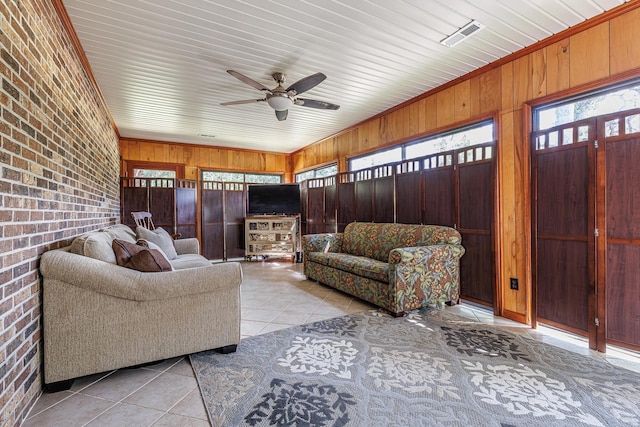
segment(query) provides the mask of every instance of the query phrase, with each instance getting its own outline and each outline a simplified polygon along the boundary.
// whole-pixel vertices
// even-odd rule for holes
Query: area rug
[[[236,353],[226,355],[213,352],[194,353],[190,358],[212,426],[483,426],[640,426],[640,375],[599,360],[579,355],[517,334],[451,314],[444,308],[423,310],[396,319],[383,312],[370,311],[295,327],[242,340]]]

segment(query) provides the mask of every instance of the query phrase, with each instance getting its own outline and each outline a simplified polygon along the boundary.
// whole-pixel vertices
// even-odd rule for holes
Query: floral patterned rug
[[[640,375],[629,371],[509,332],[451,314],[445,308],[418,311],[401,318],[394,318],[385,313],[370,311],[295,327],[242,340],[236,353],[224,355],[213,352],[203,352],[190,356],[208,414],[213,426],[472,426],[640,426]]]

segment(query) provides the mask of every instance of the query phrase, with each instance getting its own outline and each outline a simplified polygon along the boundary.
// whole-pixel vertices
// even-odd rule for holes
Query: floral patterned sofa
[[[315,280],[387,309],[396,316],[402,316],[408,311],[428,305],[442,304],[448,302],[457,303],[459,296],[459,264],[465,250],[461,243],[461,236],[458,231],[450,227],[431,225],[412,225],[389,223],[371,223],[355,222],[347,225],[343,233],[308,234],[303,236],[304,272],[308,279]]]

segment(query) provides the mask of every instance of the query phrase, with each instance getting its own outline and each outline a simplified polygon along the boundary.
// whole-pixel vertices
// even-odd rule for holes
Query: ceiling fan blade
[[[308,76],[294,83],[285,90],[288,92],[294,91],[293,95],[300,94],[311,89],[326,79],[326,75],[320,72],[315,74]]]
[[[254,103],[259,102],[263,102],[267,100],[265,99],[255,99],[251,100],[246,100],[234,101],[222,103],[219,105],[225,106],[243,104]]]
[[[276,116],[279,121],[283,121],[286,120],[288,114],[288,110],[284,110],[280,111],[276,110],[275,113]]]
[[[297,98],[296,101],[296,105],[300,105],[306,107],[321,109],[336,110],[340,108],[339,105],[323,101],[320,101],[311,99],[307,99]]]
[[[271,92],[271,90],[258,82],[237,72],[233,70],[227,70],[228,73],[243,82],[257,89],[262,91]]]

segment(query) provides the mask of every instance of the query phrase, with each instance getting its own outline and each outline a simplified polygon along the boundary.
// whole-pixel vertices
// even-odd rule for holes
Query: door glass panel
[[[563,130],[563,145],[569,145],[573,143],[573,128],[568,128]]]
[[[619,135],[619,119],[616,119],[605,122],[605,136],[608,137],[615,136]]]
[[[557,147],[558,145],[558,132],[556,131],[549,133],[549,147]]]
[[[583,142],[588,140],[589,134],[589,126],[587,125],[583,125],[585,126],[580,126],[578,129],[578,142]]]
[[[538,150],[543,150],[545,147],[546,139],[546,135],[539,135],[537,138],[537,143],[536,145]]]
[[[640,114],[636,114],[629,116],[625,117],[625,132],[626,134],[630,134],[640,132]]]

